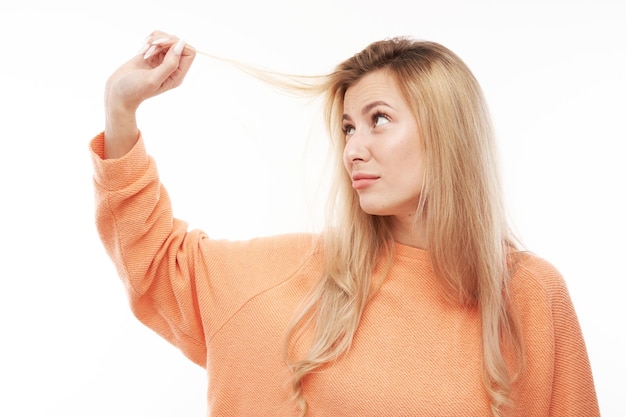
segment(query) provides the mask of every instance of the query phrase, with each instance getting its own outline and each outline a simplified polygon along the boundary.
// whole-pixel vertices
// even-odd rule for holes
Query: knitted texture
[[[96,221],[102,241],[127,289],[131,307],[136,317],[182,351],[190,359],[208,370],[208,416],[289,416],[298,415],[290,398],[290,376],[283,358],[284,335],[291,316],[321,273],[323,255],[318,235],[286,235],[241,241],[211,240],[201,230],[187,231],[187,224],[173,217],[169,198],[159,179],[154,160],[147,155],[142,137],[128,154],[118,160],[103,160],[103,133],[91,140],[96,196]],[[480,319],[477,311],[452,304],[445,298],[431,267],[428,251],[397,244],[395,260],[387,278],[366,307],[349,354],[304,379],[304,393],[310,405],[309,416],[489,416],[488,399],[481,381]],[[510,286],[513,307],[521,322],[525,351],[526,370],[514,386],[515,416],[600,416],[589,362],[577,317],[562,277],[547,261],[525,253]],[[296,356],[305,355],[312,335],[305,335],[292,345]]]

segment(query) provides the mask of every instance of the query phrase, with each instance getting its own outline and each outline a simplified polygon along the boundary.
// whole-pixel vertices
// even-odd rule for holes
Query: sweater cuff
[[[132,184],[146,172],[149,165],[150,159],[146,151],[144,142],[141,133],[136,143],[130,151],[122,157],[115,159],[104,159],[104,132],[101,132],[91,140],[89,145],[92,162],[94,169],[94,181],[100,186],[109,191],[120,190]]]

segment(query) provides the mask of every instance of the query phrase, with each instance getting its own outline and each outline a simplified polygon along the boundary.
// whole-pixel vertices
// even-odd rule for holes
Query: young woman
[[[207,371],[209,415],[299,416],[599,416],[591,371],[580,327],[563,279],[549,263],[517,248],[506,224],[501,198],[492,130],[481,89],[468,68],[455,54],[439,44],[398,38],[373,43],[314,85],[297,87],[326,96],[326,120],[337,162],[328,226],[321,235],[287,235],[236,242],[215,241],[172,216],[170,201],[136,124],[135,113],[142,101],[180,85],[195,58],[196,50],[171,35],[155,31],[142,52],[123,65],[106,82],[106,129],[91,141],[97,199],[97,223],[103,243],[126,284],[134,314]]]

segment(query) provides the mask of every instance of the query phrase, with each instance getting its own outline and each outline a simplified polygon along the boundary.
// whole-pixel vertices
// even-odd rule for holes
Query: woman
[[[578,321],[562,277],[548,262],[517,249],[505,221],[495,160],[494,143],[487,110],[478,82],[460,59],[442,45],[399,38],[372,43],[315,85],[294,87],[326,96],[326,120],[337,159],[329,222],[322,235],[288,235],[233,242],[215,241],[172,216],[169,198],[158,177],[154,160],[148,156],[134,117],[137,107],[146,99],[180,85],[197,52],[176,37],[154,31],[141,53],[120,67],[106,82],[106,130],[91,141],[97,199],[97,223],[103,242],[127,288],[135,315],[207,370],[209,415],[296,416],[479,416],[599,416],[590,367]]]

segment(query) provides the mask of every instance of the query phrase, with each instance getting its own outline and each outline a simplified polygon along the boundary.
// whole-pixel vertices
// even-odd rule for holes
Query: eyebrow
[[[366,115],[368,113],[375,107],[382,105],[389,107],[390,107],[389,104],[384,101],[380,100],[378,100],[370,103],[363,107],[362,111],[361,112],[362,115]],[[351,120],[350,116],[346,114],[343,114],[342,119],[343,120]]]

